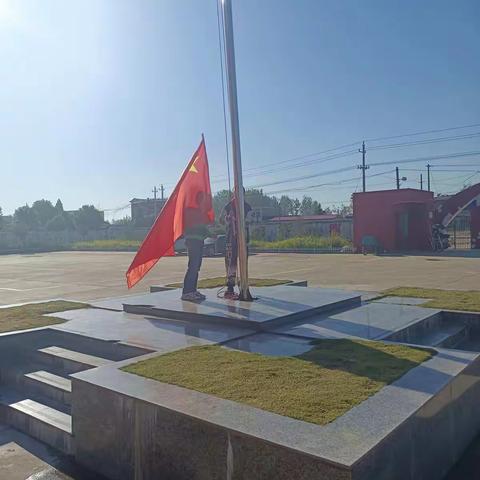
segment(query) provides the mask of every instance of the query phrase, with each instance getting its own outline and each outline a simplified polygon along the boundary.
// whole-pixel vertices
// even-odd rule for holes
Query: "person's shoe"
[[[188,292],[190,293],[186,293],[182,294],[181,299],[181,300],[186,301],[196,302],[200,300],[199,299],[196,295],[196,292]]]
[[[237,300],[239,299],[239,295],[237,293],[229,291],[226,291],[224,295],[224,298],[230,300]]]
[[[198,300],[202,301],[206,299],[206,296],[198,291],[194,291],[196,292],[193,292],[197,300]]]

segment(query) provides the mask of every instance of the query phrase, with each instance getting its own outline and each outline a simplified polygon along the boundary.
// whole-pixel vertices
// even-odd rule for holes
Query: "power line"
[[[438,129],[419,132],[415,132],[406,134],[396,135],[393,136],[379,137],[365,140],[368,142],[373,142],[382,140],[386,140],[411,136],[418,136],[427,134],[432,133],[438,133],[468,128],[478,127],[480,126],[479,122],[475,124],[468,125],[452,127],[442,129]]]
[[[391,144],[381,145],[370,147],[370,150],[376,150],[396,148],[409,146],[413,146],[429,144],[450,141],[462,140],[467,139],[474,138],[480,136],[480,131],[472,134],[436,138],[422,140],[411,142],[404,142]]]
[[[296,164],[282,168],[282,170],[287,170],[313,164],[318,164],[327,162],[336,159],[345,157],[350,156],[358,152],[356,150],[350,150],[352,151],[344,152],[323,158],[299,164]],[[250,174],[245,174],[244,177],[254,177],[266,175],[272,173],[278,173],[278,168],[267,170],[261,172]],[[220,183],[226,180],[224,176],[222,179],[212,180],[211,183]]]
[[[468,125],[452,127],[441,129],[410,133],[386,137],[380,137],[365,140],[365,142],[370,142],[413,136],[424,135],[430,133],[437,133],[468,128],[479,127],[480,123]],[[296,157],[278,162],[262,165],[264,166],[253,167],[249,169],[245,169],[245,171],[249,171],[263,168],[270,165],[274,166],[292,161],[298,160],[327,153],[358,145],[362,143],[361,141],[358,141],[321,151],[305,155],[300,157]],[[439,141],[455,140],[463,136],[446,137],[442,137],[435,139],[420,140],[419,142],[431,141],[433,143]],[[377,149],[385,147],[401,146],[406,145],[409,143],[414,144],[416,142],[408,142],[404,143],[370,147],[370,149]],[[479,136],[480,132],[472,134],[466,134],[465,137],[475,136]],[[351,151],[355,153],[355,150]]]
[[[435,172],[449,173],[466,172],[476,172],[480,171],[480,170],[462,169],[453,170],[441,169],[435,169]],[[420,170],[418,171],[422,171],[424,170]],[[408,169],[403,169],[406,170]]]
[[[345,167],[332,170],[316,174],[312,174],[294,178],[287,180],[281,180],[264,184],[255,185],[250,188],[262,188],[267,186],[271,186],[278,185],[285,183],[295,182],[308,179],[315,177],[325,176],[338,173],[349,171],[356,168],[351,166],[347,166],[349,167]]]
[[[333,152],[337,150],[341,150],[346,148],[353,147],[361,143],[360,141],[354,142],[325,150],[312,153],[301,156],[295,157],[288,159],[263,165],[261,166],[248,168],[243,171],[250,171],[260,169],[269,166],[276,166],[293,161],[302,160],[308,158],[313,157],[327,153]],[[356,152],[356,149],[348,151],[351,152]],[[341,153],[346,153],[345,151]]]
[[[438,160],[462,157],[477,155],[480,155],[480,151],[473,151],[471,152],[459,152],[450,154],[425,157],[420,157],[408,159],[381,162],[371,163],[370,166],[374,166],[398,164],[421,162],[427,162],[431,160]],[[266,183],[252,186],[251,188],[260,188],[305,180],[309,179],[348,171],[355,168],[355,167],[350,166],[315,174],[303,175],[303,176]]]
[[[304,187],[297,187],[290,189],[285,189],[272,192],[268,192],[265,194],[270,195],[279,193],[290,192],[296,192],[294,191],[306,192],[312,189],[320,187],[338,185],[344,183],[353,182],[357,181],[357,178],[347,178],[349,179],[344,179],[332,182],[325,183],[312,185]],[[378,176],[382,176],[386,175],[395,171],[396,170],[389,170],[387,171],[381,172],[370,175],[369,179],[370,178]]]
[[[425,157],[420,157],[408,159],[380,162],[372,163],[371,166],[388,165],[399,163],[411,163],[427,161],[434,160],[438,160],[463,157],[471,156],[480,155],[480,151],[471,151],[469,152],[459,152],[450,154],[440,155],[436,155]]]
[[[450,165],[440,165],[443,167],[480,167],[480,162],[476,163],[458,163]],[[438,166],[436,165],[431,165],[434,166]]]
[[[322,158],[317,158],[318,155],[360,144],[361,142],[355,142],[343,145],[326,150],[310,154],[281,161],[250,168],[243,171],[246,172],[256,172],[251,174],[246,173],[243,177],[252,177],[266,175],[272,173],[278,172],[278,165],[311,157],[317,157],[310,160],[283,167],[283,170],[296,168],[316,164],[323,163],[351,155],[357,153],[356,149],[349,150],[345,152],[341,152]],[[463,140],[479,137],[480,132],[466,134],[426,139],[410,142],[404,142],[373,146],[368,150],[379,150],[431,144],[443,142]],[[398,138],[416,135],[423,135],[429,133],[447,131],[476,126],[480,126],[480,124],[473,124],[473,125],[421,132],[388,137],[380,137],[371,141],[376,140],[394,138]],[[214,177],[212,183],[219,183],[226,180],[225,176]],[[275,166],[274,169],[261,170],[270,166]],[[365,142],[362,142],[362,149],[360,152],[363,153],[363,147]]]

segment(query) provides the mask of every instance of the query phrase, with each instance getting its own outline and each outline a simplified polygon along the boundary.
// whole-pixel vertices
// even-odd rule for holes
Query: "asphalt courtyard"
[[[376,292],[392,287],[407,286],[464,290],[480,290],[480,258],[429,256],[384,256],[340,254],[256,254],[249,259],[249,270],[252,277],[274,278],[298,280],[308,280],[310,286],[318,286]],[[95,299],[128,294],[125,279],[125,272],[133,257],[133,253],[121,252],[56,252],[28,255],[0,255],[0,305],[4,305],[57,298],[88,301]],[[187,262],[186,256],[163,258],[139,285],[132,289],[131,293],[147,291],[150,285],[182,281]],[[205,258],[200,277],[223,276],[224,272],[223,258]]]

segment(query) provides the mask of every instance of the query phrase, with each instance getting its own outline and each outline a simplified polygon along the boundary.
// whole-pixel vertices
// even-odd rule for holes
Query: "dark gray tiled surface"
[[[186,322],[166,320],[158,318],[99,309],[80,309],[53,314],[57,317],[67,319],[66,323],[52,326],[51,329],[76,333],[104,340],[113,340],[142,346],[165,352],[190,346],[221,342],[251,333],[254,331],[231,326],[218,326],[211,324],[204,324],[200,322]]]
[[[125,303],[125,311],[137,313],[139,308],[145,313],[168,318],[182,317],[190,320],[206,318],[210,320],[214,319],[218,321],[225,319],[224,325],[230,321],[243,322],[247,325],[261,325],[265,323],[299,316],[309,312],[331,309],[332,305],[346,304],[351,306],[355,302],[360,302],[360,295],[341,290],[283,286],[267,287],[251,288],[252,294],[258,298],[253,302],[227,300],[217,297],[216,290],[208,289],[201,291],[207,296],[207,300],[197,303],[181,301],[179,290],[166,291],[101,303],[104,307],[118,308],[119,303]],[[98,302],[93,306],[99,306]]]
[[[387,304],[372,302],[337,314],[312,316],[304,322],[299,322],[294,325],[287,325],[274,330],[279,333],[285,333],[312,338],[347,338],[358,337],[368,339],[378,339],[383,338],[395,331],[438,314],[440,310],[420,308],[415,306]]]

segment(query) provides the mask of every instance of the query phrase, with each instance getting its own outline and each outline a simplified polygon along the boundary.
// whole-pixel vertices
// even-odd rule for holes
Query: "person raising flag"
[[[174,242],[182,236],[186,234],[189,253],[189,266],[185,280],[187,285],[188,300],[201,300],[201,294],[196,295],[196,281],[201,264],[201,255],[199,259],[199,242],[192,242],[187,239],[198,240],[201,235],[200,230],[207,225],[214,222],[214,215],[207,156],[205,142],[202,135],[202,140],[172,193],[165,204],[148,234],[134,258],[126,273],[127,284],[129,289],[140,281],[157,262],[162,256],[174,256]],[[201,253],[203,253],[203,241]]]
[[[183,289],[181,299],[188,301],[201,301],[206,299],[205,295],[198,292],[197,287],[198,277],[202,262],[204,242],[209,233],[207,225],[205,223],[206,210],[209,207],[205,192],[198,192],[196,201],[197,207],[185,209],[185,223],[189,226],[185,230],[184,235],[188,256],[188,267],[185,275]]]
[[[237,230],[238,226],[237,219],[237,211],[235,198],[234,196],[223,208],[220,218],[220,222],[226,226],[226,246],[225,257],[226,279],[226,291],[223,298],[237,300],[239,296],[234,289],[236,283],[238,259],[238,235]],[[252,208],[245,200],[244,205],[244,209],[245,219],[248,220]],[[249,233],[248,224],[247,222],[246,231],[246,242],[249,243]]]

